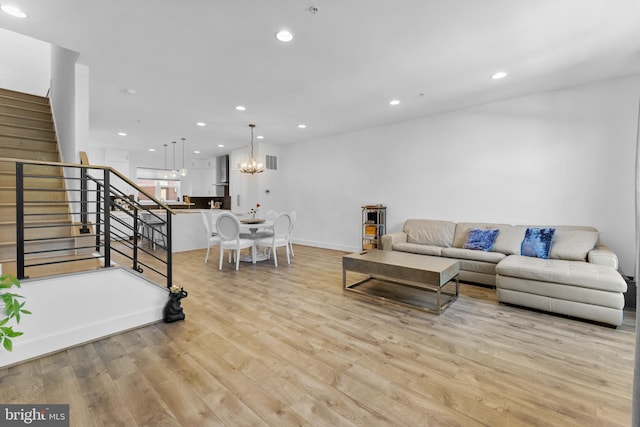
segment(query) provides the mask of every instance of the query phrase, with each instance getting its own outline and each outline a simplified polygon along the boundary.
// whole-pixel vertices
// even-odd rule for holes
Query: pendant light
[[[169,176],[169,173],[167,169],[167,150],[168,144],[165,143],[164,146],[164,165],[163,176],[166,180]]]
[[[183,147],[182,148],[182,168],[179,172],[180,176],[185,177],[188,175],[188,171],[185,167],[185,138],[183,137],[181,138]]]
[[[251,131],[250,158],[244,161],[241,165],[240,172],[252,174],[264,172],[263,164],[255,160],[254,156],[253,135],[253,129],[255,128],[255,124],[249,124]]]
[[[171,175],[170,173],[171,178],[175,179],[178,178],[179,172],[178,174],[178,170],[175,167],[175,159],[176,155],[175,153],[176,141],[172,141],[173,147],[173,168],[171,171]]]

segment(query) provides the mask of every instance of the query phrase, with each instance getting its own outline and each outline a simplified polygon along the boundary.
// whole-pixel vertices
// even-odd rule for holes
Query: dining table
[[[274,220],[260,219],[249,218],[251,219],[240,219],[240,237],[248,239],[255,240],[272,235],[273,231]],[[256,245],[254,244],[251,249],[251,255],[244,255],[240,257],[240,261],[253,263],[269,259],[268,255],[263,252],[258,253]]]

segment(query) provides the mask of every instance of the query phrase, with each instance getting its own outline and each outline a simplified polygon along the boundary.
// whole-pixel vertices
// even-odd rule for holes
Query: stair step
[[[30,260],[44,258],[48,258],[60,256],[70,256],[75,255],[74,246],[75,239],[72,237],[56,240],[33,242],[25,242],[25,252],[48,251],[56,249],[60,249],[59,251],[42,254],[33,254],[25,255],[25,259]],[[7,242],[0,242],[0,263],[10,262],[16,260],[16,241],[9,241]]]
[[[84,260],[82,258],[89,258],[91,254],[85,254],[81,255],[71,255],[31,259],[24,264],[30,265],[47,262],[76,260],[76,261],[29,267],[25,267],[25,275],[30,278],[43,277],[94,270],[101,269],[101,258],[91,257],[94,259]],[[4,274],[11,274],[15,276],[17,273],[16,261],[2,261],[2,269]]]
[[[0,135],[0,147],[17,149],[53,152],[58,152],[57,144],[52,140],[44,140],[26,137],[21,137],[13,135]]]
[[[53,131],[54,129],[53,123],[50,118],[47,120],[37,119],[26,117],[8,114],[0,114],[0,125],[9,125],[29,128],[42,130]]]
[[[41,220],[35,221],[31,221],[25,224],[24,236],[25,240],[30,240],[43,238],[73,237],[74,233],[72,229],[72,222],[68,219],[66,220],[49,220],[45,221]],[[16,221],[11,222],[4,222],[0,223],[0,241],[7,242],[16,241]]]
[[[41,112],[45,112],[50,113],[51,109],[49,104],[40,103],[19,99],[9,97],[5,97],[0,95],[0,104],[6,105],[10,105],[15,107],[20,108]]]
[[[39,189],[33,189],[25,188],[24,195],[25,206],[31,202],[64,202],[66,199],[66,190],[56,188],[52,188],[51,191],[47,191]],[[16,203],[16,187],[0,187],[0,203]]]
[[[31,102],[32,103],[49,105],[49,98],[32,94],[10,90],[11,89],[0,88],[0,98],[7,98],[14,99]]]
[[[59,166],[47,165],[28,165],[28,164],[24,166],[24,173],[30,175],[56,175],[61,176],[61,169]],[[15,162],[8,161],[4,161],[0,160],[0,172],[13,172],[15,175],[16,167]],[[50,160],[34,159],[22,159],[23,160],[44,161],[48,161]]]
[[[18,148],[10,147],[0,147],[0,157],[12,159],[25,160],[29,160],[51,162],[59,162],[59,156],[57,151],[44,151]]]
[[[24,186],[27,188],[64,188],[62,179],[52,178],[24,177]],[[16,184],[15,173],[6,171],[0,171],[0,187],[11,187],[15,188]]]
[[[40,203],[26,204],[24,208],[27,222],[37,218],[41,219],[58,220],[63,220],[69,218],[69,207],[65,204]],[[16,220],[16,207],[15,203],[0,203],[0,221],[6,222]],[[37,215],[46,213],[49,215]]]
[[[0,114],[5,114],[10,115],[30,118],[34,119],[45,120],[51,121],[52,118],[49,110],[45,111],[40,111],[22,107],[16,106],[9,103],[5,104],[6,100],[0,97]]]
[[[14,135],[28,137],[34,137],[39,138],[45,140],[55,140],[56,136],[55,131],[51,130],[36,129],[25,126],[21,126],[8,124],[0,123],[0,134],[10,135]]]

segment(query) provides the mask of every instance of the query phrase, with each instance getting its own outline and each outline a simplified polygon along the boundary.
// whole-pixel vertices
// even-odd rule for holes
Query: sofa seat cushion
[[[441,256],[443,248],[439,246],[427,245],[426,244],[408,243],[403,242],[393,244],[392,249],[396,251],[406,252],[420,254],[424,255]]]
[[[504,254],[495,252],[480,251],[476,250],[459,248],[442,248],[442,256],[453,258],[461,260],[470,260],[486,262],[496,264],[506,257]]]
[[[543,296],[560,300],[571,301],[619,309],[623,309],[624,305],[624,297],[622,293],[618,292],[608,292],[600,290],[568,285],[559,285],[556,283],[551,283],[498,275],[496,279],[496,286],[501,290],[508,290],[520,292],[524,294],[531,294]]]
[[[456,224],[454,222],[437,220],[410,219],[405,222],[403,230],[407,235],[407,242],[434,246],[447,247],[452,246]]]
[[[620,274],[615,270],[609,267],[578,261],[574,261],[536,258],[514,255],[510,255],[498,263],[496,270],[499,275],[537,281],[571,285],[575,286],[614,292],[625,292],[627,288],[626,283]]]
[[[470,272],[475,273],[479,273],[496,276],[496,265],[498,264],[492,263],[479,261],[459,259],[460,267],[460,271]],[[490,283],[491,286],[495,286],[495,283]]]

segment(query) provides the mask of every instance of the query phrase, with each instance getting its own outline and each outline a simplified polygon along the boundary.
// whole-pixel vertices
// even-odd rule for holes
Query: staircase
[[[25,226],[48,226],[48,227],[25,229],[25,240],[37,238],[56,238],[56,240],[25,243],[25,252],[54,249],[63,249],[47,255],[48,262],[59,260],[76,255],[73,249],[78,227],[73,227],[64,189],[65,182],[62,178],[62,169],[57,166],[39,166],[25,165],[25,174],[43,176],[25,178],[25,188],[37,188],[42,190],[25,192],[25,201],[36,201],[36,203],[25,203]],[[0,158],[54,162],[59,162],[60,158],[54,125],[48,98],[0,89]],[[0,263],[5,274],[16,274],[16,187],[15,162],[0,161]],[[45,267],[34,267],[26,271],[30,277],[39,277],[66,272],[83,270],[95,267],[90,263],[69,263]],[[32,254],[26,257],[29,263],[43,255]]]

